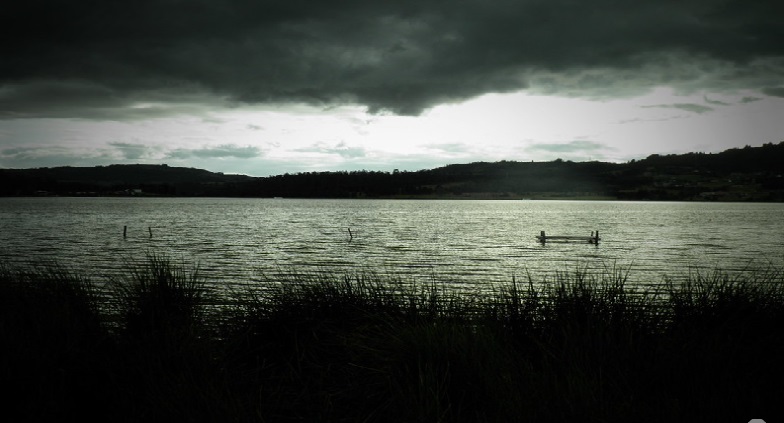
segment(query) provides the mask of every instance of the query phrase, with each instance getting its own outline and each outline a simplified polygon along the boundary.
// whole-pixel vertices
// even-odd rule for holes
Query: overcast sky
[[[0,167],[87,166],[116,163],[159,163],[258,176],[321,170],[416,170],[472,161],[591,160],[623,162],[657,153],[711,152],[784,140],[784,3],[780,0],[596,0],[414,0],[410,1],[266,0],[25,0],[3,5],[0,68]]]

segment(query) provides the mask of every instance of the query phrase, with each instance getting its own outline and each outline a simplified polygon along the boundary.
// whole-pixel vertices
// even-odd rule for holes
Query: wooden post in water
[[[540,241],[543,245],[546,241],[546,238],[545,231],[540,231]]]
[[[152,237],[152,232],[151,227],[148,227],[149,235],[151,239]]]
[[[127,236],[127,226],[124,226],[123,231],[123,238],[126,238]]]

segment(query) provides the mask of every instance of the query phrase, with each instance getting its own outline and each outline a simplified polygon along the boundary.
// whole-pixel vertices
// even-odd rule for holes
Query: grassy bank
[[[784,277],[778,272],[688,274],[659,293],[640,292],[626,286],[624,273],[560,273],[546,281],[511,281],[494,293],[474,296],[451,293],[444,284],[427,280],[417,285],[374,274],[287,274],[229,294],[215,292],[196,270],[183,268],[160,256],[130,266],[123,277],[96,282],[54,265],[29,268],[0,267],[0,336],[4,345],[0,357],[0,378],[10,391],[5,412],[34,421],[69,418],[115,421],[243,421],[494,422],[746,421],[784,415],[784,332]]]

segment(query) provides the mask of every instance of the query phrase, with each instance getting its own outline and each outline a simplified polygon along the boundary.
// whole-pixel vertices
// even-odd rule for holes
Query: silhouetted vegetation
[[[784,375],[784,275],[779,271],[696,274],[665,282],[661,291],[641,291],[627,286],[625,269],[593,274],[578,270],[540,281],[510,281],[490,293],[471,295],[450,291],[447,282],[402,280],[373,274],[290,274],[271,276],[235,292],[221,292],[198,274],[157,255],[129,266],[123,277],[94,281],[54,265],[0,270],[0,336],[3,342],[0,370],[6,388],[4,413],[28,421],[238,421],[495,422],[499,421],[584,422],[739,421],[783,415]]]
[[[244,175],[226,175],[193,168],[172,167],[165,165],[116,165],[89,167],[64,167],[25,169],[0,169],[0,195],[81,195],[85,196],[96,195],[136,195],[136,194],[177,196],[197,196],[217,193],[222,191],[229,192],[237,191],[234,185],[254,179]]]
[[[493,163],[454,164],[430,170],[385,172],[372,171],[307,172],[258,178],[239,175],[227,175],[195,169],[169,167],[165,165],[118,165],[90,168],[52,168],[17,170],[0,169],[0,195],[142,195],[321,198],[508,198],[580,198],[636,200],[659,200],[784,201],[784,176],[780,167],[784,160],[784,142],[751,148],[732,149],[716,154],[691,153],[680,155],[654,155],[627,163],[553,161],[549,162],[526,162],[504,161]]]

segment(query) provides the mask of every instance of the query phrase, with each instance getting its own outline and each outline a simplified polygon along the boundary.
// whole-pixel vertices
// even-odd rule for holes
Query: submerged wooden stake
[[[126,238],[127,236],[127,226],[124,226],[123,231],[123,237]]]
[[[151,239],[152,237],[152,232],[151,227],[148,227],[149,235]]]
[[[349,241],[350,243],[353,239],[353,235],[351,231],[350,227],[346,229],[348,229],[349,237],[350,235]]]

